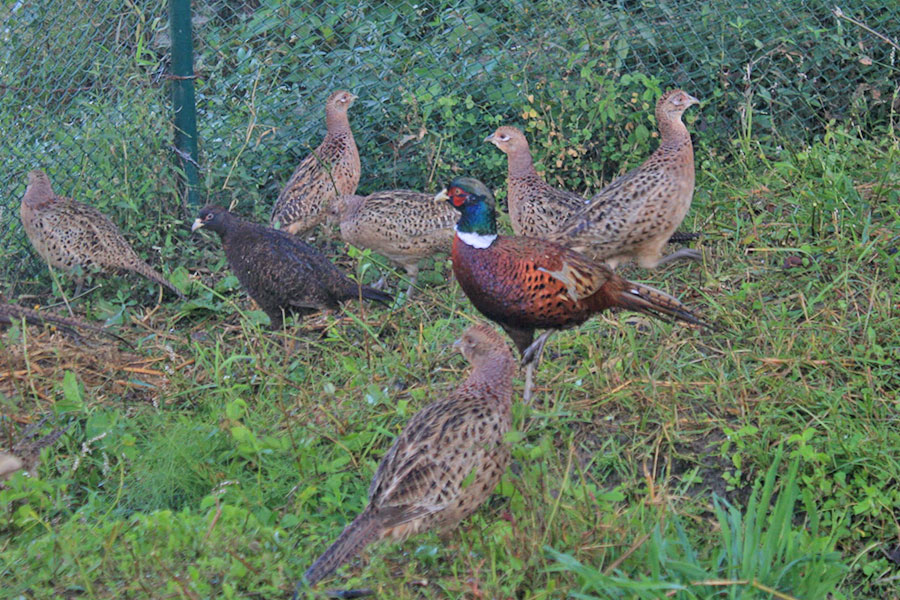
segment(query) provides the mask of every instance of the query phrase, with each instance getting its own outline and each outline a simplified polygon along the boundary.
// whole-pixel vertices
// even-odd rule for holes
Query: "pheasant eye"
[[[460,207],[465,204],[466,196],[465,192],[455,187],[448,190],[448,195],[452,203],[456,207]]]

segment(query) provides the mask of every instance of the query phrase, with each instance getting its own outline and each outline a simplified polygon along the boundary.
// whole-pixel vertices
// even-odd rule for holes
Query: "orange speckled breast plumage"
[[[455,236],[452,248],[453,268],[455,276],[475,307],[487,317],[503,325],[534,328],[564,328],[578,325],[603,308],[601,286],[606,282],[601,273],[591,271],[603,267],[589,263],[581,256],[561,246],[533,238],[499,236],[489,248],[479,249],[471,247]],[[570,275],[581,278],[580,289],[594,289],[594,293],[580,299],[558,278],[549,273],[567,269]]]

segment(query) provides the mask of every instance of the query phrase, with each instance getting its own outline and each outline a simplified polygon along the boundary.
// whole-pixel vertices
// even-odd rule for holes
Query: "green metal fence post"
[[[186,193],[184,199],[185,208],[189,211],[199,205],[198,182],[197,139],[191,18],[191,0],[170,0],[169,7],[171,45],[172,51],[171,72],[175,135],[175,151],[185,176]]]

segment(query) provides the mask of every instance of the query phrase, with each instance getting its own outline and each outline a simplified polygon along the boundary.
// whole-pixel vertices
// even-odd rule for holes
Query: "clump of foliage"
[[[558,564],[557,569],[576,573],[581,583],[580,598],[614,598],[625,597],[654,599],[663,593],[670,598],[770,598],[832,598],[845,571],[838,552],[834,552],[834,538],[819,531],[819,510],[810,491],[802,495],[807,522],[800,527],[795,526],[796,506],[801,497],[798,481],[799,460],[795,460],[781,480],[777,499],[773,499],[782,454],[779,448],[767,473],[761,489],[757,480],[744,512],[718,496],[713,496],[713,512],[718,529],[716,546],[699,551],[691,541],[684,522],[675,514],[645,538],[646,547],[639,550],[643,557],[644,573],[637,579],[607,573],[581,563],[569,555],[548,547],[548,552]]]
[[[840,15],[796,0],[785,0],[749,16],[741,2],[671,6],[634,3],[571,6],[561,0],[483,2],[478,0],[379,3],[200,0],[192,5],[201,175],[205,199],[238,203],[261,221],[296,164],[322,138],[324,98],[337,87],[350,88],[361,96],[351,115],[363,159],[362,192],[401,187],[435,190],[454,174],[468,173],[500,186],[503,161],[480,141],[500,123],[521,124],[544,150],[552,178],[578,191],[592,190],[637,161],[653,146],[652,98],[661,89],[682,86],[705,102],[691,126],[707,153],[745,155],[779,147],[800,148],[836,121],[877,137],[896,116],[894,46],[889,35],[898,13],[858,0],[843,4]],[[0,126],[17,134],[0,140],[0,244],[24,251],[28,260],[0,263],[0,272],[17,293],[36,291],[47,281],[16,220],[14,211],[25,185],[23,172],[39,165],[48,171],[60,192],[100,203],[120,226],[140,236],[138,248],[152,263],[172,260],[170,248],[181,243],[176,221],[183,219],[175,155],[172,151],[171,103],[165,74],[172,50],[165,2],[122,3],[104,0],[84,10],[71,3],[55,0],[40,5],[11,2],[1,8],[0,53]]]

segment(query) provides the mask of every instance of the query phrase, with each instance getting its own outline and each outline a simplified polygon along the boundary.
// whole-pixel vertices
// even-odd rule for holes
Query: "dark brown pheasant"
[[[38,169],[28,173],[28,185],[20,207],[21,219],[28,238],[38,253],[50,266],[72,274],[80,289],[86,275],[92,270],[104,272],[124,270],[135,272],[169,289],[181,299],[186,299],[180,291],[139,257],[112,222],[98,210],[84,203],[56,195],[46,174]]]
[[[278,197],[271,216],[271,223],[292,234],[304,234],[325,220],[330,204],[337,196],[355,193],[360,179],[361,169],[359,155],[346,112],[357,97],[348,91],[341,90],[333,93],[326,102],[326,119],[327,133],[321,144],[299,164]]]
[[[413,416],[380,463],[369,489],[369,505],[344,530],[338,538],[310,567],[297,588],[298,593],[307,585],[313,585],[358,553],[368,544],[384,538],[403,540],[412,535],[431,529],[447,532],[472,513],[488,498],[504,473],[511,454],[504,438],[511,425],[512,378],[516,368],[512,354],[501,336],[485,323],[468,328],[456,345],[473,367],[465,381],[448,396],[429,405]]]
[[[409,277],[408,298],[413,294],[419,269],[419,260],[439,252],[449,252],[454,234],[453,228],[457,219],[456,211],[444,202],[435,201],[434,195],[405,190],[381,191],[364,197],[356,195],[342,196],[332,204],[332,211],[340,224],[341,237],[346,242],[358,247],[372,249],[404,267]]]
[[[526,366],[525,400],[530,401],[533,384],[533,371],[539,361],[545,342],[555,331],[580,325],[595,314],[610,308],[624,308],[658,317],[679,320],[702,326],[703,321],[675,298],[653,288],[623,279],[606,266],[558,244],[535,238],[497,236],[493,195],[481,182],[468,178],[457,178],[438,196],[446,198],[461,213],[451,253],[454,273],[463,290],[477,309],[488,318],[501,325],[515,343]],[[535,329],[548,329],[534,341]]]
[[[200,212],[192,227],[192,231],[205,227],[219,234],[229,266],[247,292],[270,318],[272,330],[282,329],[284,313],[302,313],[328,309],[337,309],[342,301],[362,298],[389,304],[392,299],[390,295],[366,286],[360,286],[345,275],[315,248],[284,232],[238,219],[221,206],[205,206]]]
[[[650,158],[639,167],[616,179],[590,200],[590,204],[571,217],[551,239],[586,254],[595,260],[602,260],[612,268],[634,258],[640,267],[651,268],[678,259],[687,258],[697,260],[702,257],[697,250],[683,248],[663,258],[661,254],[663,246],[683,220],[691,204],[695,178],[693,150],[690,136],[681,118],[686,109],[700,101],[681,90],[674,90],[662,95],[655,108],[660,137],[660,145]]]

